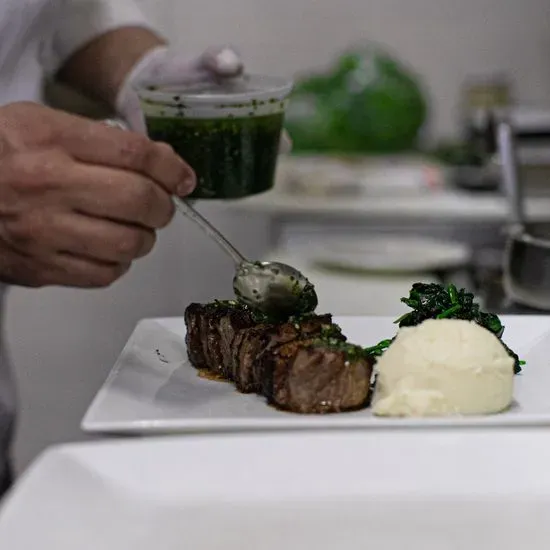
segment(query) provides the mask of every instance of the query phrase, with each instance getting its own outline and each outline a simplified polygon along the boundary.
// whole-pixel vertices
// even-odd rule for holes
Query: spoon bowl
[[[236,269],[233,284],[234,291],[239,301],[273,319],[283,319],[290,316],[313,312],[317,306],[318,300],[313,286],[301,272],[291,266],[278,262],[253,262],[248,260],[208,221],[188,202],[174,196],[174,203],[179,211],[194,222],[212,239],[216,242],[227,255],[234,261]]]
[[[245,261],[240,264],[236,271],[233,283],[234,291],[238,299],[250,307],[258,310],[270,317],[284,317],[314,311],[317,305],[318,300],[313,286],[301,272],[289,265],[278,262],[253,262]]]

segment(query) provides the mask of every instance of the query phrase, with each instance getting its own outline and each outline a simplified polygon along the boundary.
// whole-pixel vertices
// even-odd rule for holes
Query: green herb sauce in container
[[[145,118],[149,137],[154,140],[169,143],[180,156],[188,162],[197,175],[197,187],[189,198],[202,199],[234,199],[261,193],[273,187],[281,134],[288,98],[292,88],[292,81],[274,77],[248,75],[221,84],[205,83],[188,86],[150,87],[137,90]]]

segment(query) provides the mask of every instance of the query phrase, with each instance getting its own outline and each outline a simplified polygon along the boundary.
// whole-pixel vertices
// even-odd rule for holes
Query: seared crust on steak
[[[201,325],[202,319],[205,313],[205,306],[198,303],[192,303],[185,309],[184,317],[187,329],[185,340],[189,359],[192,365],[199,369],[206,369],[207,365],[202,342],[202,334]]]
[[[232,301],[220,301],[207,304],[192,303],[186,309],[184,316],[187,327],[186,341],[189,360],[196,368],[210,370],[220,374],[226,378],[231,379],[232,359],[232,344],[238,331],[256,325],[256,321],[249,309]]]
[[[238,390],[243,393],[257,393],[260,389],[254,368],[259,356],[270,344],[274,328],[272,325],[258,325],[260,326],[245,330],[241,340],[238,344],[238,348],[236,356],[236,361],[234,365],[234,381]]]
[[[229,380],[233,380],[233,346],[237,333],[256,325],[256,322],[252,314],[248,309],[242,308],[236,308],[230,305],[225,307],[224,313],[218,316],[218,331],[220,339],[219,346],[222,358],[222,365],[221,374]]]

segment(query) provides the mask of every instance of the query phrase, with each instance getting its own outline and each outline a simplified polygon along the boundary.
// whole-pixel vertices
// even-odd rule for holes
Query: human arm
[[[61,22],[53,41],[55,73],[61,81],[105,102],[127,122],[132,130],[146,134],[145,124],[133,86],[150,82],[160,85],[189,84],[239,76],[244,70],[242,60],[234,49],[226,46],[209,48],[199,56],[189,57],[168,47],[164,38],[149,24],[131,0],[64,0],[68,17]],[[290,150],[290,139],[284,134],[281,143],[283,152]]]
[[[134,66],[150,51],[166,43],[160,36],[146,28],[131,26],[108,31],[100,35],[79,49],[69,57],[61,67],[57,75],[59,81],[66,84],[90,97],[101,101],[113,109],[116,109],[116,98],[126,77]],[[96,66],[95,70],[89,69]]]
[[[56,0],[55,17],[56,23],[48,39],[44,41],[41,59],[43,67],[48,75],[82,92],[87,96],[98,99],[112,107],[117,93],[126,74],[145,53],[155,47],[164,44],[165,40],[152,26],[135,3],[131,0]]]

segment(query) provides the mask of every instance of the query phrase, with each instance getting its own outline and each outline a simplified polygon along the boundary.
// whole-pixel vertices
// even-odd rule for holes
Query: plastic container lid
[[[178,107],[185,110],[190,109],[244,107],[256,106],[263,103],[274,103],[286,100],[292,90],[293,81],[285,78],[257,75],[246,75],[241,77],[217,82],[205,82],[186,85],[167,86],[140,88],[136,90],[142,102],[169,107]]]

